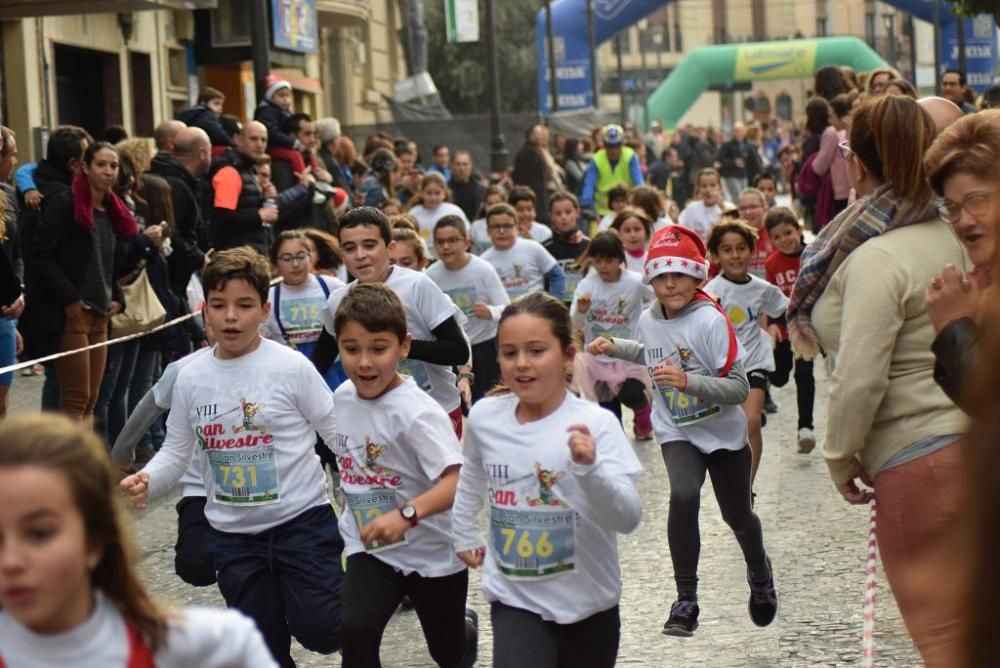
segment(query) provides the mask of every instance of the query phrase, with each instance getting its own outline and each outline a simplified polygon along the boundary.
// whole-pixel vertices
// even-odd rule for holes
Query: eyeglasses
[[[977,217],[983,216],[988,212],[993,195],[993,192],[978,192],[966,196],[961,202],[957,203],[945,200],[937,207],[940,218],[945,222],[952,224],[956,223],[960,220],[962,210],[964,210],[972,216]]]
[[[456,237],[440,238],[435,239],[436,244],[443,247],[447,246],[456,245],[461,245],[467,240],[458,236],[454,236]]]
[[[280,255],[277,258],[279,262],[289,264],[296,262],[302,263],[307,262],[310,257],[310,253],[307,251],[302,251],[293,255],[288,253]]]
[[[511,230],[515,228],[515,224],[511,223],[506,223],[504,224],[492,224],[488,225],[488,229],[493,230],[499,231],[506,230]]]
[[[845,160],[849,160],[854,153],[850,146],[847,140],[838,143],[838,147],[840,151],[842,156]]]

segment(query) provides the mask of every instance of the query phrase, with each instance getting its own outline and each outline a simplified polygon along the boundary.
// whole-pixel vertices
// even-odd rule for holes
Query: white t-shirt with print
[[[324,275],[311,275],[302,284],[293,286],[282,283],[275,284],[269,289],[268,302],[273,306],[262,328],[262,334],[271,340],[294,347],[304,343],[309,344],[317,342],[324,325],[319,317],[326,306],[328,295],[345,284],[339,279]],[[275,296],[280,289],[279,305],[281,314],[274,308]],[[325,293],[319,283],[321,280],[328,289]],[[282,335],[281,326],[283,326],[288,338]],[[279,316],[281,327],[278,321]]]
[[[683,369],[686,373],[714,377],[725,367],[729,351],[729,331],[725,316],[710,304],[704,303],[689,309],[678,317],[667,319],[652,313],[653,309],[661,309],[659,302],[654,302],[639,318],[639,340],[643,343],[647,368],[650,372],[666,363]],[[747,422],[741,406],[713,404],[675,389],[654,385],[653,416],[654,435],[660,444],[672,441],[687,441],[706,454],[719,450],[739,450],[745,446],[747,437]],[[737,339],[738,351],[736,359],[742,361],[747,353]]]
[[[207,347],[195,351],[166,366],[160,378],[151,389],[155,404],[162,410],[169,411],[173,404],[173,390],[178,375],[183,368],[203,356],[212,353],[212,348]],[[193,496],[199,496],[203,497],[207,495],[201,471],[203,455],[200,449],[196,448],[191,463],[178,482],[184,497]]]
[[[450,317],[455,317],[460,325],[465,326],[465,318],[452,301],[434,282],[423,273],[399,266],[393,266],[385,283],[397,293],[405,309],[408,331],[414,340],[428,341],[435,340],[432,331]],[[456,378],[450,367],[427,363],[417,360],[404,360],[400,368],[400,373],[413,376],[419,386],[426,391],[449,413],[459,407],[460,397],[456,384]],[[334,337],[333,318],[340,303],[347,291],[358,282],[354,281],[349,284],[332,292],[325,311],[322,316],[327,331]]]
[[[425,208],[422,204],[412,207],[407,213],[417,220],[419,227],[419,234],[424,241],[430,257],[437,258],[433,243],[433,234],[436,223],[446,215],[457,215],[464,223],[467,234],[469,230],[469,222],[463,210],[455,204],[448,202],[442,202],[439,206],[432,210]]]
[[[126,622],[120,611],[98,590],[95,594],[95,606],[88,618],[75,628],[55,634],[38,634],[24,626],[6,610],[0,610],[0,659],[7,668],[106,668],[130,665],[130,649]],[[172,612],[168,622],[165,643],[152,655],[157,668],[278,668],[273,659],[255,623],[238,610],[201,607],[186,607]]]
[[[646,252],[639,256],[634,256],[627,251],[625,253],[626,261],[625,265],[628,270],[638,273],[640,276],[644,275],[645,269],[645,263],[647,256]]]
[[[205,515],[212,526],[220,531],[254,535],[290,520],[310,509],[327,504],[324,474],[314,448],[317,430],[327,443],[337,436],[332,394],[311,362],[296,351],[262,337],[257,350],[235,359],[218,359],[217,351],[192,361],[177,376],[164,445],[144,469],[149,475],[150,499],[163,495],[175,484],[190,463],[196,447],[203,451],[202,478],[208,491]]]
[[[488,234],[487,222],[485,218],[479,218],[472,222],[470,229],[470,237],[472,245],[469,251],[477,255],[481,255],[492,246],[492,242]]]
[[[513,246],[507,250],[499,250],[494,247],[483,253],[482,258],[494,268],[511,300],[533,292],[544,291],[544,276],[558,263],[539,242],[516,237]]]
[[[454,303],[468,320],[464,327],[471,344],[475,345],[496,337],[498,322],[502,310],[510,301],[496,272],[490,264],[481,258],[470,254],[468,263],[462,268],[454,271],[446,268],[443,262],[438,262],[429,267],[425,272]],[[487,321],[478,317],[473,312],[474,304],[481,301],[491,307],[492,319]]]
[[[777,319],[784,313],[788,303],[788,299],[777,286],[753,275],[748,275],[749,280],[742,284],[731,281],[721,274],[706,284],[705,291],[717,297],[735,328],[738,337],[747,352],[743,362],[747,372],[756,370],[775,371],[772,337],[759,324],[761,314]]]
[[[707,208],[701,199],[691,201],[680,214],[678,223],[698,233],[706,241],[712,226],[719,220],[723,211],[733,208],[732,204],[725,201]]]
[[[339,431],[333,449],[338,459],[341,489],[347,499],[348,506],[338,522],[345,543],[345,556],[367,551],[360,538],[360,526],[366,526],[379,516],[394,511],[432,488],[449,467],[460,466],[463,460],[460,446],[448,416],[436,402],[407,378],[402,384],[373,400],[360,398],[352,381],[346,381],[333,393]],[[424,577],[442,577],[462,571],[466,567],[457,557],[452,544],[450,510],[425,518],[418,518],[418,526],[408,529],[402,542],[370,550],[378,559],[407,575],[413,571]]]
[[[515,415],[519,400],[512,394],[484,398],[474,405],[469,415],[463,448],[465,458],[452,515],[456,551],[487,546],[481,583],[485,598],[529,611],[561,624],[573,623],[618,604],[621,588],[616,533],[592,522],[593,509],[607,503],[607,498],[592,498],[583,492],[580,479],[589,476],[610,478],[633,485],[642,468],[617,419],[609,411],[567,393],[561,406],[543,419],[522,424]],[[583,470],[570,459],[568,426],[586,424],[597,446],[596,462]],[[477,517],[485,498],[489,511],[489,538],[483,539]]]
[[[607,282],[600,278],[596,271],[589,274],[580,282],[573,296],[571,311],[575,321],[581,323],[584,336],[584,343],[588,344],[599,336],[634,340],[638,338],[638,320],[644,309],[644,305],[654,298],[652,287],[644,284],[641,275],[625,269],[617,282]],[[580,315],[577,308],[579,297],[590,294],[591,303],[587,313]],[[611,359],[602,355],[597,359]]]

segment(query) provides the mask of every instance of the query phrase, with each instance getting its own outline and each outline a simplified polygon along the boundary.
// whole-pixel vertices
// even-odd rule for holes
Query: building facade
[[[18,134],[21,161],[37,159],[48,129],[63,124],[77,124],[99,137],[108,126],[121,125],[133,136],[150,136],[155,126],[191,104],[202,86],[213,86],[227,94],[225,112],[251,119],[256,101],[250,37],[251,23],[247,0],[152,0],[96,1],[0,0],[0,111],[3,121]],[[269,25],[269,59],[271,70],[292,82],[296,109],[318,116],[336,115],[344,124],[375,123],[392,119],[384,95],[392,95],[394,83],[406,75],[404,58],[397,34],[400,24],[399,0],[254,0],[267,3]]]

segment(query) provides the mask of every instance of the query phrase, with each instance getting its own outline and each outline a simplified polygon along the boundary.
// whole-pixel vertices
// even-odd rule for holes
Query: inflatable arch
[[[712,85],[743,81],[811,78],[817,69],[825,65],[848,65],[860,72],[886,66],[886,62],[863,41],[854,37],[833,37],[828,38],[750,43],[697,47],[683,60],[648,98],[647,109],[650,119],[661,119],[665,127],[673,128],[705,89]]]
[[[551,5],[556,80],[560,111],[568,111],[593,107],[591,77],[586,0],[555,0]],[[969,83],[980,91],[992,83],[997,64],[997,46],[996,27],[990,15],[983,14],[977,17],[965,19],[966,54]],[[599,45],[673,0],[592,0],[595,43]],[[545,12],[543,8],[535,15],[539,110],[544,114],[550,113],[549,67],[547,57]],[[940,3],[941,17],[941,68],[956,68],[958,63],[957,20],[949,3]],[[887,4],[907,12],[924,21],[932,21],[932,3],[927,0],[882,0]],[[747,44],[719,45],[736,48]],[[897,26],[898,35],[903,26]],[[779,45],[787,42],[773,42]]]

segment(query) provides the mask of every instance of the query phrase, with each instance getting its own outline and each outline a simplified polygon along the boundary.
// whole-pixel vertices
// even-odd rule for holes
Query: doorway
[[[118,54],[56,44],[54,50],[56,94],[59,125],[77,125],[87,130],[92,136],[101,137],[108,126],[122,123],[121,77]]]

